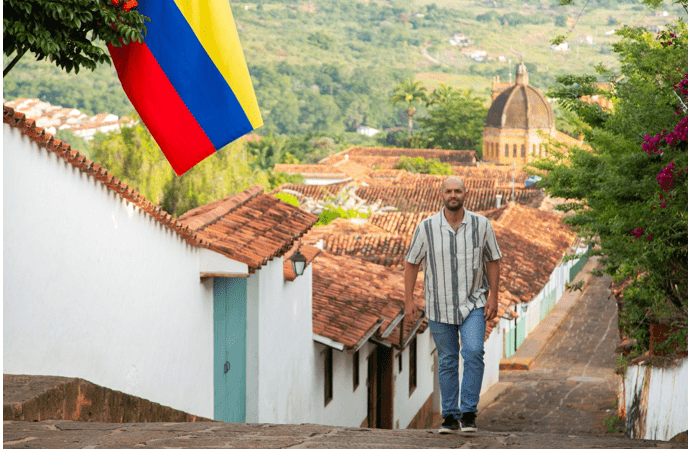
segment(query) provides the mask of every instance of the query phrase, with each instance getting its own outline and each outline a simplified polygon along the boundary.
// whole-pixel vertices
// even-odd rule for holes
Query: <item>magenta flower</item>
[[[669,190],[674,188],[674,176],[675,164],[672,162],[667,165],[662,171],[662,172],[658,174],[656,178],[661,187],[665,192]]]
[[[652,237],[649,233],[647,236],[648,243],[649,242],[653,241],[652,240]]]

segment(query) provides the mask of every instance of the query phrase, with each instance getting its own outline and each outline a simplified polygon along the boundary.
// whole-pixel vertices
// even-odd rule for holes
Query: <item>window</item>
[[[398,356],[398,372],[401,373],[403,369],[402,358],[402,354],[404,353],[399,353]]]
[[[414,337],[409,346],[409,397],[416,388],[417,384],[417,339]]]
[[[326,407],[333,398],[333,349],[329,347],[325,350],[324,371],[324,403]]]
[[[359,376],[360,370],[359,355],[359,351],[356,351],[353,355],[353,390],[355,391],[359,385]]]
[[[525,158],[525,145],[521,145],[521,158]]]
[[[509,149],[508,144],[505,144],[504,151],[505,149],[504,154],[505,155],[503,156],[508,157],[509,153],[508,154]]]
[[[512,157],[517,157],[517,145],[515,144],[513,144],[513,153]]]

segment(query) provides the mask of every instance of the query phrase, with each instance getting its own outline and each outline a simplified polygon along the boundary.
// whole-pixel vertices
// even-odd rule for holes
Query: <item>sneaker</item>
[[[461,417],[461,428],[462,432],[477,432],[477,427],[475,423],[476,412],[464,412]]]
[[[459,422],[454,415],[449,415],[444,418],[444,423],[440,426],[439,431],[440,434],[448,434],[458,430],[459,426]]]

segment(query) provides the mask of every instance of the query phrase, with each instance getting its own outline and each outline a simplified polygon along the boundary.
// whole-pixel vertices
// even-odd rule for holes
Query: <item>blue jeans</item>
[[[461,325],[441,323],[429,320],[429,327],[437,348],[439,361],[439,370],[438,374],[442,403],[442,416],[454,415],[458,420],[462,412],[476,412],[484,373],[484,340],[485,332],[484,309],[480,308],[471,312]],[[461,382],[461,401],[459,409],[459,380],[458,376],[459,360],[459,350],[464,360],[463,378]],[[458,338],[460,332],[462,349]]]

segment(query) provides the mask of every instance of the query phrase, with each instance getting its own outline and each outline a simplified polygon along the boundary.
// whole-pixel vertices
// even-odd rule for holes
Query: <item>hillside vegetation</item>
[[[442,83],[462,89],[471,89],[488,104],[491,78],[498,75],[505,82],[523,55],[529,69],[531,84],[545,91],[557,75],[568,73],[593,73],[592,66],[601,62],[613,68],[617,65],[609,46],[619,38],[610,32],[618,23],[653,26],[663,24],[676,17],[678,5],[666,5],[668,16],[660,16],[640,5],[609,0],[591,1],[570,35],[568,53],[550,50],[549,40],[569,30],[583,6],[559,7],[550,1],[522,2],[495,0],[477,3],[464,0],[366,1],[334,0],[316,3],[290,0],[283,2],[232,2],[233,11],[265,123],[259,134],[306,135],[348,135],[362,124],[382,128],[405,125],[407,118],[401,107],[393,107],[388,100],[393,88],[401,81],[414,77],[431,90]],[[122,90],[112,67],[102,66],[92,72],[66,74],[45,61],[36,62],[27,54],[4,80],[4,97],[9,100],[19,97],[37,97],[57,105],[77,108],[88,114],[107,112],[123,115],[131,114],[132,107]],[[478,62],[460,54],[463,47],[451,45],[449,41],[456,34],[466,35],[475,49],[486,51],[489,57],[503,56],[503,62],[497,59]],[[594,45],[580,41],[589,35]]]

